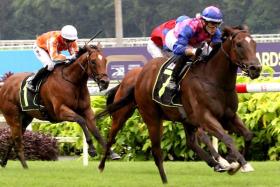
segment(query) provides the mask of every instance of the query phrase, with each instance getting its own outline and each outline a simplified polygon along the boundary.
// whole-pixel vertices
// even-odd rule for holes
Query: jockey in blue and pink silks
[[[176,64],[173,70],[169,84],[167,85],[165,89],[169,89],[169,95],[166,94],[164,99],[170,100],[178,89],[178,75],[184,66],[186,62],[191,61],[192,57],[194,57],[198,51],[204,55],[208,55],[211,50],[211,46],[221,42],[221,32],[219,28],[223,20],[223,16],[221,12],[217,7],[213,6],[209,6],[203,10],[201,15],[195,18],[187,19],[180,22],[176,23],[175,28],[170,30],[166,35],[165,39],[166,45],[173,53],[176,57]],[[199,48],[201,50],[196,50]]]
[[[180,22],[181,22],[186,19],[191,19],[187,16],[183,15],[175,19],[169,20],[161,24],[153,29],[151,33],[150,38],[148,41],[147,46],[147,50],[152,57],[154,58],[166,56],[170,56],[172,52],[166,45],[166,43],[165,39],[168,32],[172,29],[174,29],[175,25]]]

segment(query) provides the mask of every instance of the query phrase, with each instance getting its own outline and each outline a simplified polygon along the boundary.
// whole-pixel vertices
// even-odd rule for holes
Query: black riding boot
[[[181,71],[186,64],[186,62],[190,59],[184,55],[183,55],[179,57],[178,57],[174,68],[169,82],[165,89],[166,89],[163,100],[167,101],[171,101],[172,97],[175,95],[178,90],[179,75]]]
[[[46,75],[50,72],[49,71],[47,68],[47,66],[43,68],[42,68],[34,75],[33,79],[32,79],[28,82],[27,87],[29,90],[35,92],[36,90],[36,86],[39,80],[40,80]]]

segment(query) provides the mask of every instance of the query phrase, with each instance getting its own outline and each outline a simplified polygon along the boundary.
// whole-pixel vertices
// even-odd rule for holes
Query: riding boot
[[[185,55],[179,56],[176,62],[175,66],[171,75],[171,76],[170,80],[168,84],[165,88],[166,89],[163,100],[167,101],[171,101],[172,97],[175,95],[178,90],[179,75],[182,69],[185,65],[188,59]]]
[[[50,72],[49,71],[47,68],[47,66],[45,67],[40,69],[29,82],[28,81],[27,88],[31,91],[36,92],[36,86],[39,80],[40,80],[46,75]]]

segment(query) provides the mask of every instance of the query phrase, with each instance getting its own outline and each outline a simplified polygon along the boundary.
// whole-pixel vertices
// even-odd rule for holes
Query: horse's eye
[[[237,43],[236,45],[238,48],[242,47],[241,43]]]

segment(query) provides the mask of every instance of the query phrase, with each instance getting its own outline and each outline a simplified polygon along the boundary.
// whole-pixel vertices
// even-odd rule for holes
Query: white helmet
[[[74,26],[70,25],[68,25],[64,26],[61,30],[61,33],[62,37],[68,40],[76,40],[78,39],[77,32],[76,28]]]

